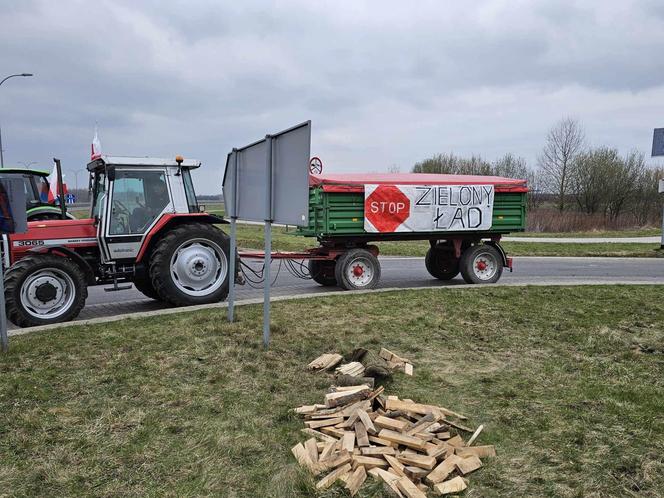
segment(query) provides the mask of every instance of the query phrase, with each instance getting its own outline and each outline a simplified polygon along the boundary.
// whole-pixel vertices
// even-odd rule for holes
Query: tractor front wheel
[[[149,266],[149,274],[153,288],[162,300],[176,306],[183,306],[219,302],[226,298],[229,288],[229,238],[220,230],[208,224],[194,223],[181,225],[167,233],[157,244],[151,255]]]
[[[66,258],[49,254],[28,256],[20,260],[8,269],[4,278],[6,309],[8,319],[19,327],[36,326],[68,321],[76,317],[84,306],[88,295],[85,274],[76,263]]]

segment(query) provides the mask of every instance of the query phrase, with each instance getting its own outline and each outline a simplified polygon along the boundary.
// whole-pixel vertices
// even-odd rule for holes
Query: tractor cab
[[[0,168],[0,178],[20,178],[23,182],[26,199],[26,212],[28,221],[38,221],[56,219],[62,219],[62,212],[56,201],[49,196],[50,186],[48,179],[49,173],[45,171],[31,169],[11,168]],[[67,212],[66,217],[70,219],[75,218]]]
[[[103,261],[113,261],[136,258],[148,235],[164,215],[198,213],[199,209],[196,199],[190,171],[200,166],[200,162],[193,160],[185,160],[179,157],[171,159],[101,156],[88,164],[86,168],[90,171],[92,193],[91,216],[97,224],[97,237],[101,249]]]

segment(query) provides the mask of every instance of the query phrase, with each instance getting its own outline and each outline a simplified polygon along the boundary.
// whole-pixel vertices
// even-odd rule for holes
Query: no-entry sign
[[[370,232],[413,232],[486,230],[491,229],[494,197],[494,185],[404,185],[366,184],[365,189],[365,231]]]

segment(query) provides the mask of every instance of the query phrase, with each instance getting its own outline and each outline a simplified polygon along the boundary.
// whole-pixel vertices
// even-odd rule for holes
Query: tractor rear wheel
[[[6,309],[8,319],[19,327],[27,327],[69,321],[76,317],[84,306],[88,294],[85,274],[76,263],[64,257],[47,254],[42,255],[30,255],[18,261],[8,269],[4,278]]]
[[[337,282],[339,286],[346,290],[355,290],[372,289],[376,287],[380,280],[381,270],[379,261],[371,252],[365,249],[351,249],[340,256],[336,264],[335,273]]]
[[[431,247],[427,252],[425,259],[425,265],[428,272],[434,277],[440,280],[451,280],[459,274],[459,259],[454,257],[453,252],[436,247]]]
[[[500,279],[503,271],[503,259],[498,249],[488,244],[481,244],[471,246],[462,253],[460,264],[461,275],[465,281],[470,284],[495,283]]]
[[[229,238],[220,230],[209,224],[194,223],[181,225],[170,231],[160,239],[151,254],[149,265],[149,274],[152,285],[160,299],[176,306],[183,306],[219,302],[226,298],[229,288]]]
[[[336,262],[333,260],[330,261],[326,260],[308,260],[308,269],[312,279],[319,284],[323,286],[337,286],[337,280],[335,274],[335,270]]]

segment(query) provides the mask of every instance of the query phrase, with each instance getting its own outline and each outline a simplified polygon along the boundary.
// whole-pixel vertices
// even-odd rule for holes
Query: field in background
[[[595,256],[618,257],[660,257],[664,256],[659,249],[659,244],[622,243],[602,244],[530,243],[506,242],[502,244],[510,256],[565,256],[576,257]],[[301,251],[317,246],[315,238],[307,238],[294,235],[296,228],[275,226],[273,230],[273,250],[290,251]],[[519,236],[574,237],[632,237],[660,235],[661,229],[643,229],[609,232],[537,233],[510,234]],[[388,256],[424,256],[429,246],[428,241],[378,242],[381,255]],[[247,249],[262,249],[264,245],[263,238],[264,226],[238,223],[238,246]],[[223,203],[210,203],[205,205],[208,212],[224,216]],[[88,210],[71,210],[79,218],[87,216]]]
[[[294,406],[319,402],[331,381],[326,375],[306,372],[307,362],[325,351],[350,352],[354,347],[388,348],[414,360],[415,377],[398,375],[386,386],[388,393],[452,408],[470,416],[469,425],[486,425],[479,442],[496,445],[498,456],[471,476],[470,495],[488,497],[519,496],[575,496],[656,497],[664,487],[664,317],[663,287],[604,286],[600,287],[443,289],[325,297],[273,304],[273,345],[267,353],[261,348],[261,306],[240,307],[238,324],[225,324],[223,310],[212,310],[96,325],[68,325],[58,330],[13,338],[9,354],[0,356],[0,407],[3,417],[0,451],[0,487],[18,496],[122,496],[335,497],[347,496],[337,488],[315,495],[313,479],[296,465],[289,448],[306,437],[299,432],[302,422],[290,411]],[[387,496],[374,484],[362,488],[361,498]]]

